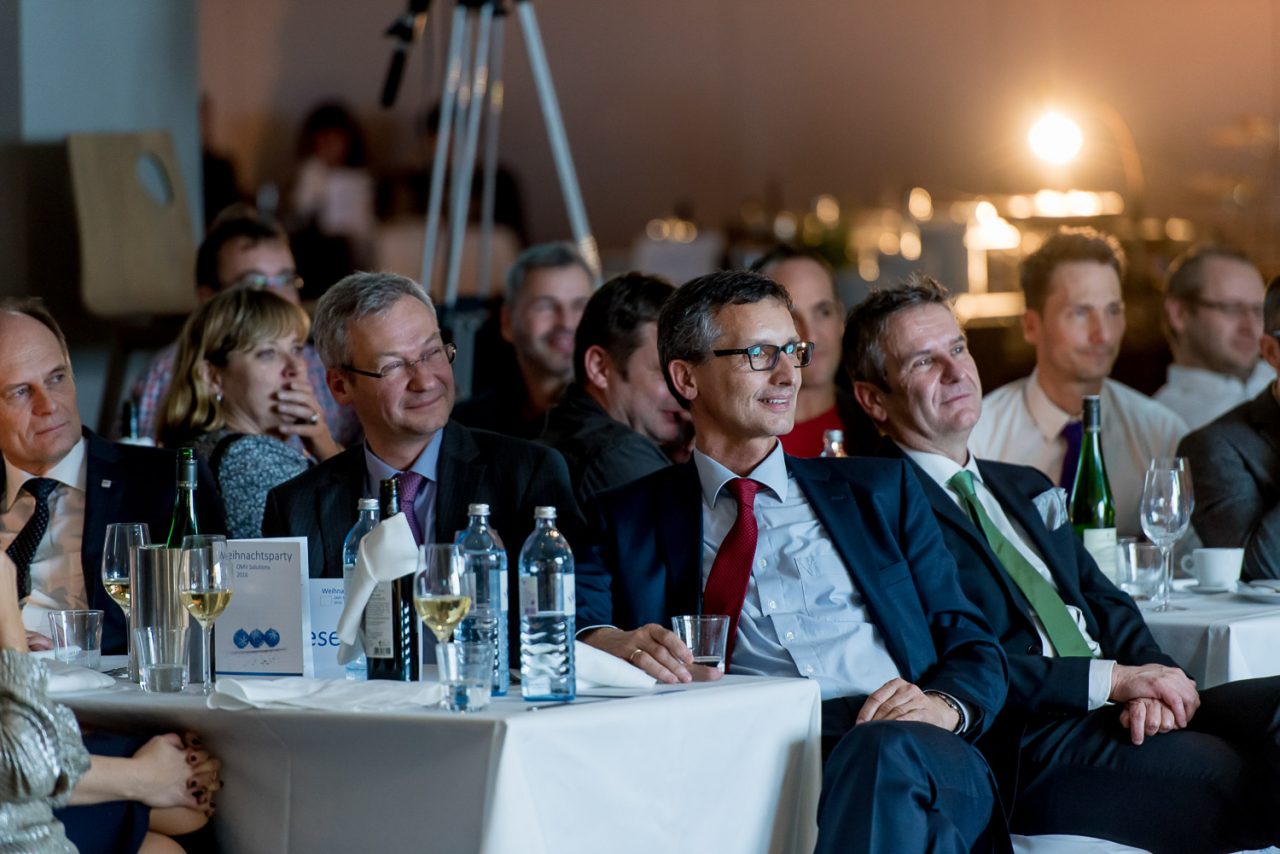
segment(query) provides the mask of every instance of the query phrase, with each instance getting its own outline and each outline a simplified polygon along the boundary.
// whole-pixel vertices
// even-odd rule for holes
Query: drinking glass
[[[102,566],[102,580],[106,591],[110,597],[124,611],[129,652],[128,676],[132,680],[136,680],[138,671],[136,650],[132,641],[130,618],[131,575],[130,571],[131,548],[150,544],[149,529],[147,523],[111,523],[106,526]]]
[[[422,621],[432,632],[438,642],[436,649],[438,677],[445,690],[441,705],[445,708],[456,711],[477,710],[487,704],[492,673],[492,653],[488,641],[483,639],[467,643],[452,643],[455,628],[468,614],[475,596],[475,572],[468,572],[461,549],[455,545],[423,545],[419,553],[419,569],[414,579],[414,606]]]
[[[182,604],[201,626],[203,634],[203,644],[201,668],[203,694],[213,693],[214,683],[211,662],[211,635],[213,623],[229,604],[232,592],[230,567],[224,560],[226,541],[223,535],[189,535],[183,538],[179,591]]]
[[[1174,545],[1185,533],[1190,523],[1193,501],[1190,467],[1185,458],[1154,458],[1145,474],[1143,493],[1140,508],[1140,524],[1147,537],[1160,548],[1163,558],[1163,577],[1153,610],[1158,611],[1183,610],[1180,606],[1173,605],[1170,600],[1172,576],[1172,554]]]

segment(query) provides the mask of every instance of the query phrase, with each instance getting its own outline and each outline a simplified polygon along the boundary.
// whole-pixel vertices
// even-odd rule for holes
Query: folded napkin
[[[579,641],[575,641],[575,663],[576,683],[578,690],[606,687],[621,688],[652,688],[656,683],[656,679],[624,660]]]
[[[1247,582],[1249,586],[1266,590],[1270,590],[1280,592],[1280,579],[1259,579]]]
[[[111,677],[92,669],[72,664],[60,662],[51,657],[43,659],[48,675],[48,684],[47,691],[50,695],[100,689],[112,687],[116,680]]]
[[[346,594],[344,608],[338,622],[337,633],[342,643],[338,653],[339,664],[345,664],[363,654],[363,640],[361,634],[361,621],[365,607],[377,584],[393,580],[417,570],[418,548],[403,511],[383,521],[362,539],[356,563]]]
[[[444,689],[439,683],[405,683],[380,680],[364,681],[332,680],[297,677],[270,679],[239,679],[223,677],[217,680],[214,693],[208,699],[208,707],[235,710],[251,708],[303,708],[350,711],[368,711],[433,706],[442,699]]]

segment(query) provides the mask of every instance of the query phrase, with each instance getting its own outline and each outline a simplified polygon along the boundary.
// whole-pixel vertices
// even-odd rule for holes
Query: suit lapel
[[[702,516],[701,487],[695,464],[691,461],[671,468],[670,491],[659,489],[654,494],[652,511],[658,520],[658,558],[667,568],[665,596],[666,612],[670,614],[701,612]]]
[[[444,543],[453,542],[458,531],[466,528],[468,519],[467,509],[474,495],[474,488],[482,484],[487,466],[468,430],[451,420],[444,429],[437,470],[435,509],[435,542]]]
[[[128,473],[122,470],[122,458],[117,446],[86,430],[86,501],[81,553],[87,591],[95,591],[95,583],[99,578],[101,558],[104,546],[106,524],[124,518],[124,490]],[[152,531],[153,542],[166,532]]]
[[[1280,404],[1276,400],[1269,385],[1264,391],[1255,397],[1248,407],[1248,420],[1255,430],[1271,447],[1276,454],[1280,456]]]
[[[341,548],[346,532],[356,517],[357,502],[363,495],[363,485],[366,480],[363,443],[358,443],[344,451],[339,458],[339,464],[330,469],[327,487],[316,492],[317,519],[324,520],[327,526],[332,526],[332,532],[322,532],[320,538],[324,552],[321,567],[340,567],[342,563]]]

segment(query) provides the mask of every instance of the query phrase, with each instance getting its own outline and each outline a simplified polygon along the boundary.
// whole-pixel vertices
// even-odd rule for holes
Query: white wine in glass
[[[451,638],[456,627],[470,610],[471,597],[464,595],[436,595],[415,596],[414,601],[415,608],[422,621],[432,632],[440,643],[444,643]]]
[[[420,548],[419,570],[414,579],[414,605],[419,616],[441,644],[448,643],[452,638],[455,627],[469,612],[472,601],[472,591],[461,550],[455,545],[426,545]]]
[[[188,535],[182,539],[182,558],[179,595],[182,604],[201,626],[203,635],[202,676],[202,692],[208,694],[214,690],[214,676],[212,670],[212,630],[214,620],[228,607],[232,594],[230,568],[224,560],[226,538],[220,535]]]
[[[102,581],[107,594],[123,610],[125,623],[125,637],[129,638],[130,660],[127,672],[131,680],[137,677],[136,655],[133,651],[132,635],[130,621],[131,587],[131,550],[139,546],[150,544],[149,529],[147,523],[111,523],[106,526],[102,564]]]

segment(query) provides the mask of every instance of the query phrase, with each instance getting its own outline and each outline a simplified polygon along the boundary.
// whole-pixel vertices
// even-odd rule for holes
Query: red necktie
[[[739,616],[742,610],[757,543],[757,527],[754,515],[754,499],[761,485],[753,480],[738,478],[728,482],[726,486],[738,501],[738,512],[735,522],[722,542],[713,563],[703,596],[703,614],[727,614],[730,619],[725,659],[725,667],[727,672],[734,647]]]

